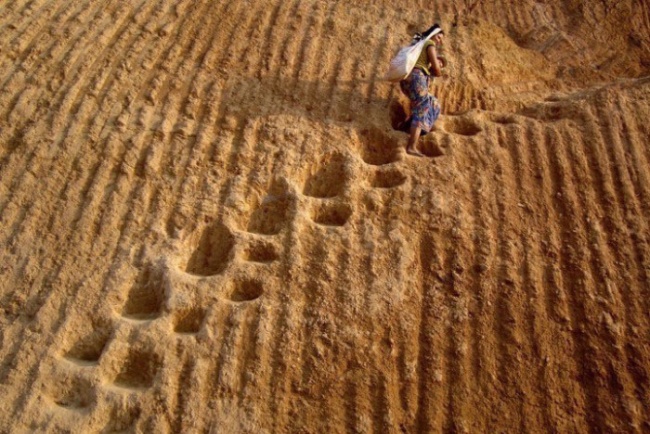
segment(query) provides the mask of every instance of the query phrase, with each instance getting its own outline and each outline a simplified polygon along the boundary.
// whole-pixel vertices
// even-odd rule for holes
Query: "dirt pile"
[[[463,12],[463,2],[435,2],[276,0],[224,1],[18,0],[0,2],[0,421],[1,432],[650,432],[650,224],[650,7],[643,1],[481,1],[471,15]],[[378,80],[396,49],[438,19],[447,32],[448,75],[432,85],[444,109],[436,131],[421,140],[426,159],[404,156],[405,135],[390,129],[390,107],[401,98],[398,87]]]

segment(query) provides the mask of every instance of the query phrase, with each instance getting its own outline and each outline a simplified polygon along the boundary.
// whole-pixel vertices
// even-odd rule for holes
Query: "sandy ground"
[[[532,1],[484,0],[468,15],[463,1],[242,0],[4,0],[0,8],[0,432],[287,433],[650,433],[650,6],[645,0]],[[405,135],[390,129],[390,108],[404,102],[396,85],[379,81],[396,49],[436,20],[447,30],[448,73],[431,87],[444,107],[436,131],[420,141],[426,159],[404,156]]]

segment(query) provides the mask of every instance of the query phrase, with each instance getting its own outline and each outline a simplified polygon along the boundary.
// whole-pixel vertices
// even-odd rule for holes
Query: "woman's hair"
[[[435,32],[438,34],[444,34],[444,32],[438,23],[436,23],[428,29],[423,32],[419,33],[416,33],[413,37],[412,43],[415,43],[425,38],[431,34],[431,33]]]

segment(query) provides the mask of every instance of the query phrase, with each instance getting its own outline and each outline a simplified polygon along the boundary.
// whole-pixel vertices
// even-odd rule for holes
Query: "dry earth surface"
[[[646,0],[483,0],[470,14],[463,1],[336,0],[4,0],[0,4],[0,432],[379,433],[649,433],[650,424],[650,6]],[[436,131],[420,141],[427,158],[405,157],[405,135],[391,130],[389,113],[401,97],[397,86],[379,80],[395,50],[438,19],[447,33],[448,74],[431,87],[444,106]]]

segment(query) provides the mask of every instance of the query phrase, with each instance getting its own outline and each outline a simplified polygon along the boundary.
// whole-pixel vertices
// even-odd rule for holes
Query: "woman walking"
[[[429,93],[429,87],[432,77],[441,76],[443,58],[439,57],[438,50],[442,45],[444,40],[444,33],[438,24],[434,24],[431,28],[421,34],[419,33],[414,36],[414,43],[434,33],[433,37],[426,43],[412,71],[404,80],[400,81],[400,87],[402,91],[410,100],[410,115],[397,129],[410,133],[406,148],[408,154],[416,156],[424,156],[417,150],[417,145],[420,135],[430,132],[441,111],[440,105],[437,99]]]

